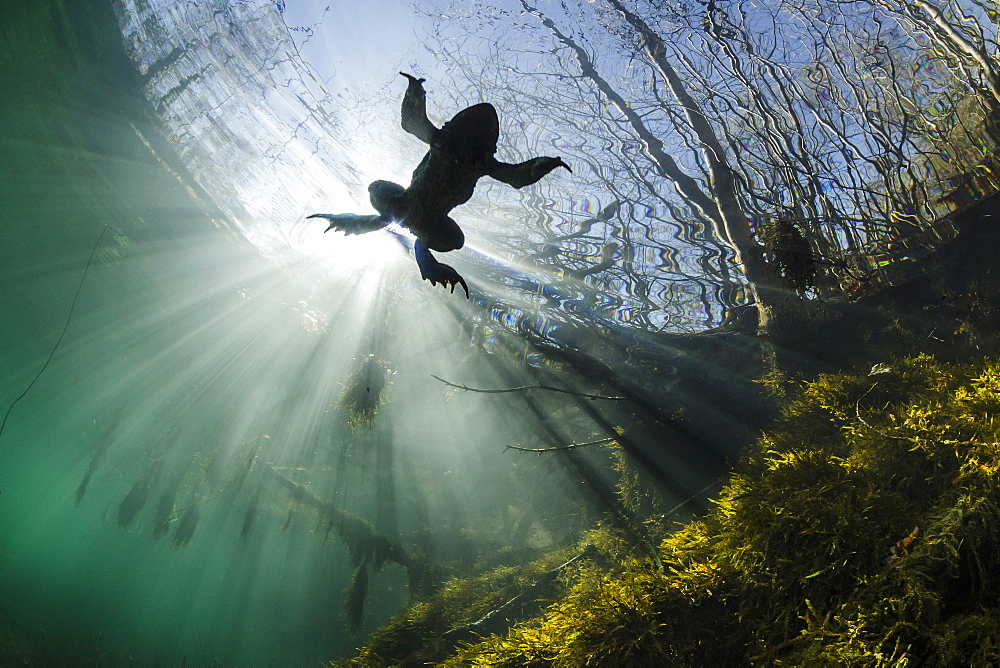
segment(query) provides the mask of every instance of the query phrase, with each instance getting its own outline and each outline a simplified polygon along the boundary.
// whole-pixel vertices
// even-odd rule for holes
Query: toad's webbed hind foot
[[[430,281],[432,285],[440,284],[446,288],[450,287],[453,294],[457,285],[461,285],[468,299],[470,295],[468,286],[464,278],[451,266],[437,261],[431,254],[422,241],[418,239],[415,243],[414,248],[415,257],[423,279]]]

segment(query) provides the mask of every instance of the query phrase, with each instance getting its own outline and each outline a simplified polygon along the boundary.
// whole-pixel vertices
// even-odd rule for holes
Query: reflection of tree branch
[[[994,99],[993,104],[1000,104],[1000,76],[996,63],[987,51],[979,47],[963,35],[955,26],[948,22],[941,10],[925,0],[915,0],[914,5],[924,10],[939,30],[940,34],[932,30],[931,34],[940,42],[944,42],[956,55],[969,57],[981,68],[982,74],[989,86],[989,90]]]
[[[569,450],[582,447],[612,443],[616,439],[609,437],[592,441],[579,443],[573,443],[565,445],[546,448],[537,448],[533,449],[512,445],[504,445],[504,453],[508,450],[514,450],[522,452],[536,453],[537,454],[549,452]]]
[[[437,376],[432,374],[432,377],[445,384],[455,388],[467,391],[483,393],[504,393],[524,391],[535,389],[545,390],[573,395],[596,400],[597,399],[613,401],[625,400],[625,397],[617,396],[607,396],[585,393],[541,384],[521,386],[509,388],[486,389],[480,388],[475,388],[461,384],[452,383]]]
[[[627,120],[644,145],[648,154],[653,160],[662,173],[674,182],[678,190],[706,219],[716,224],[719,220],[719,214],[716,202],[703,191],[695,180],[681,170],[672,156],[664,150],[663,142],[650,131],[646,124],[627,101],[599,74],[587,52],[576,42],[558,30],[554,22],[533,7],[521,0],[522,6],[530,13],[538,18],[552,33],[561,42],[573,51],[583,75],[595,84],[599,89]]]

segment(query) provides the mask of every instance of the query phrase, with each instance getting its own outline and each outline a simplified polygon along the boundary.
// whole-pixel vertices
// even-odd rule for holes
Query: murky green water
[[[732,251],[665,186],[635,137],[625,138],[607,95],[562,98],[579,65],[558,33],[521,5],[497,2],[495,20],[461,14],[449,25],[433,6],[390,4],[355,17],[342,4],[117,2],[110,4],[52,0],[9,8],[2,25],[0,224],[0,405],[14,403],[0,440],[0,600],[8,654],[46,665],[312,665],[347,655],[414,595],[418,560],[452,569],[522,562],[543,550],[570,543],[601,518],[622,515],[610,453],[596,447],[542,457],[505,449],[555,447],[620,437],[669,508],[705,492],[767,412],[748,397],[750,373],[709,354],[702,359],[670,348],[660,333],[705,330],[746,299],[745,285],[724,278],[733,271]],[[398,128],[398,106],[406,85],[397,70],[426,75],[432,121],[487,98],[501,110],[501,158],[512,161],[559,153],[574,167],[521,192],[483,181],[476,198],[456,212],[469,246],[446,256],[471,282],[471,300],[421,282],[404,238],[386,234],[345,238],[304,217],[317,211],[369,211],[365,186],[376,177],[406,182],[425,149]],[[883,233],[812,212],[821,247],[842,250]],[[627,97],[643,84],[624,53],[609,76]],[[350,588],[365,602],[358,629],[343,615]],[[874,252],[850,255],[855,270],[877,265]],[[487,48],[504,29],[511,50]],[[904,244],[884,252],[897,260],[913,254]],[[477,46],[460,38],[478,30],[485,42]],[[538,45],[565,50],[547,61]],[[597,399],[527,385],[609,396]],[[696,498],[678,516],[698,510]]]

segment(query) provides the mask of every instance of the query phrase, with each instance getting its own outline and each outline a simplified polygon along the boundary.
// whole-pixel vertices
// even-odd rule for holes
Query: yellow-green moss
[[[391,665],[418,665],[416,658],[445,665],[520,666],[668,666],[739,665],[837,666],[1000,665],[1000,362],[950,366],[923,356],[879,366],[866,373],[819,377],[788,403],[783,416],[740,462],[709,514],[670,533],[660,547],[662,571],[607,529],[586,537],[599,545],[603,558],[585,563],[565,576],[565,594],[534,619],[523,621],[503,637],[493,636],[455,649],[440,641],[443,630],[472,620],[530,583],[546,566],[499,570],[479,578],[452,581],[436,600],[408,611],[365,651],[370,658],[379,646]],[[391,646],[389,631],[408,622],[415,631],[412,650]]]
[[[454,649],[454,645],[441,637],[448,631],[476,621],[486,613],[507,601],[532,584],[539,575],[574,556],[572,550],[550,553],[543,558],[520,567],[499,567],[483,575],[448,579],[433,596],[412,606],[397,616],[375,635],[357,658],[340,664],[346,666],[420,666],[439,663]]]

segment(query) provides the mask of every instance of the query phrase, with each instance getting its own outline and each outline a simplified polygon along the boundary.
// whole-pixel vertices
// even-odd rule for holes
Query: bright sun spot
[[[358,235],[347,235],[337,231],[324,232],[319,220],[314,234],[308,234],[302,239],[303,243],[297,249],[305,255],[316,257],[339,270],[351,272],[367,267],[372,268],[383,266],[400,257],[405,250],[398,239],[385,230]]]

